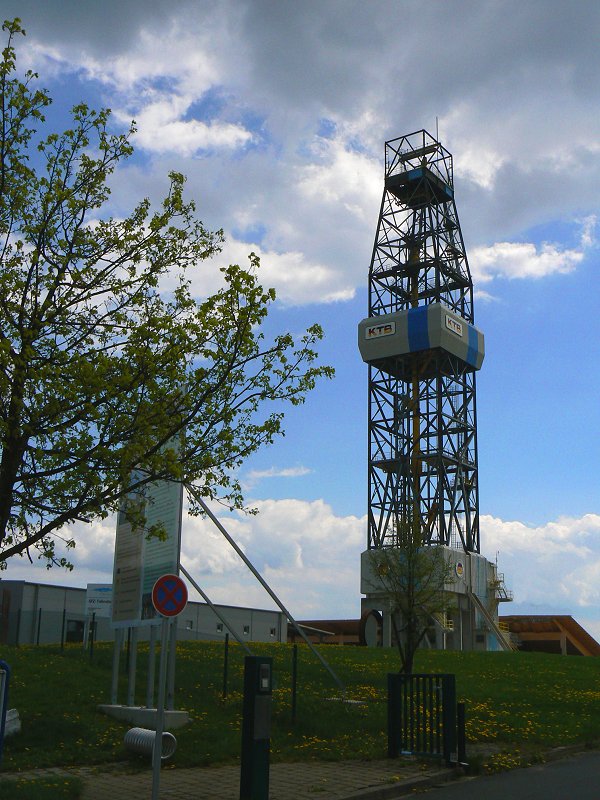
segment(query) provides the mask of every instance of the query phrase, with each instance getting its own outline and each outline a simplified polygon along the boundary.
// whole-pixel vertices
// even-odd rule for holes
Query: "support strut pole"
[[[345,699],[346,690],[344,685],[328,663],[310,641],[302,629],[274,592],[262,577],[221,523],[208,507],[194,487],[190,486],[187,487],[207,515],[219,530],[252,573],[292,624],[296,630],[332,677],[342,692]]]
[[[244,648],[248,655],[253,656],[252,652],[245,642],[213,603],[210,599],[195,581],[187,570],[186,570],[180,562],[179,567],[181,571],[210,607],[218,618],[231,633],[239,644]]]

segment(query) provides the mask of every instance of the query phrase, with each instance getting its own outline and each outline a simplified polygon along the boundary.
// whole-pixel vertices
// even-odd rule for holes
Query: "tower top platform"
[[[428,205],[435,205],[453,200],[454,196],[454,190],[426,166],[421,166],[386,177],[385,182],[385,188],[409,208],[418,208]]]
[[[425,129],[385,142],[385,171],[386,181],[400,174],[410,173],[419,168],[426,170],[421,177],[433,177],[434,181],[443,184],[452,192],[451,199],[453,198],[453,166],[452,155],[430,134]]]

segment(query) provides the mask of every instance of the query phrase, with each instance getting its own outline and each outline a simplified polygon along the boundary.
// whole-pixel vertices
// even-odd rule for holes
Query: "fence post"
[[[465,703],[460,701],[457,705],[457,760],[460,765],[466,765],[467,761],[466,752],[466,720]]]
[[[66,608],[63,608],[62,620],[61,635],[61,651],[65,650],[64,649],[65,639],[65,632],[66,612]]]
[[[0,681],[0,763],[2,759],[4,736],[5,730],[6,714],[8,707],[8,695],[11,672],[9,665],[4,661],[0,660],[0,673],[2,674],[2,678]]]
[[[154,694],[155,672],[156,646],[156,642],[157,626],[153,624],[150,628],[150,635],[148,656],[147,669],[146,705],[147,708],[154,708]]]
[[[131,706],[135,705],[136,668],[137,658],[138,628],[134,627],[129,630],[131,630],[131,634],[129,642],[128,677],[127,706]]]
[[[21,620],[21,614],[22,610],[20,607],[17,612],[16,634],[15,635],[15,645],[18,649],[19,645],[20,634]]]
[[[228,669],[229,647],[229,633],[225,633],[224,650],[223,677],[223,682],[222,699],[225,700],[227,699],[228,689]]]
[[[443,736],[443,758],[447,765],[451,765],[452,756],[456,754],[457,732],[456,682],[455,681],[455,675],[442,675],[442,698]]]
[[[95,638],[96,620],[96,614],[97,613],[93,612],[90,627],[90,661],[93,661],[94,645]]]
[[[168,647],[167,677],[166,706],[166,710],[174,710],[175,677],[176,659],[177,635],[177,619],[175,616],[170,627],[170,635]]]
[[[37,628],[36,645],[39,646],[40,642],[41,623],[42,615],[42,610],[41,606],[38,610],[38,623]]]
[[[131,641],[131,636],[132,628],[128,626],[127,630],[126,651],[126,662],[125,669],[128,674],[129,672],[130,659]]]
[[[397,758],[401,749],[402,706],[401,701],[401,684],[403,676],[397,673],[388,673],[387,680],[387,716],[388,738],[388,758]]]
[[[114,640],[111,687],[111,704],[116,705],[118,698],[119,669],[120,663],[120,655],[123,639],[123,629],[117,628],[114,633]]]
[[[298,657],[298,646],[294,642],[292,654],[292,723],[295,723],[297,707],[297,679]]]

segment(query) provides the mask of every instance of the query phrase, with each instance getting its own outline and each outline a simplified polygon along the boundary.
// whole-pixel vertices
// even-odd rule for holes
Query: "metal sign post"
[[[157,612],[162,615],[161,634],[161,644],[155,736],[152,757],[153,774],[152,787],[152,800],[158,800],[159,796],[160,772],[162,757],[162,743],[164,728],[164,718],[166,687],[167,665],[169,646],[169,636],[173,618],[185,609],[188,597],[187,588],[182,579],[172,573],[160,577],[154,585],[152,592],[152,603]]]
[[[171,621],[168,617],[163,617],[161,625],[161,646],[157,708],[155,731],[155,735],[152,758],[153,773],[152,788],[152,800],[158,800],[159,794],[160,773],[162,757],[162,742],[164,727],[164,714],[167,658],[169,629],[171,625]]]

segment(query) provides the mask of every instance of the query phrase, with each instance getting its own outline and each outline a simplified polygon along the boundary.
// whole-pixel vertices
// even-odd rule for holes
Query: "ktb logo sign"
[[[371,325],[366,328],[366,339],[372,339],[395,334],[396,330],[395,322],[390,322],[377,325]]]

